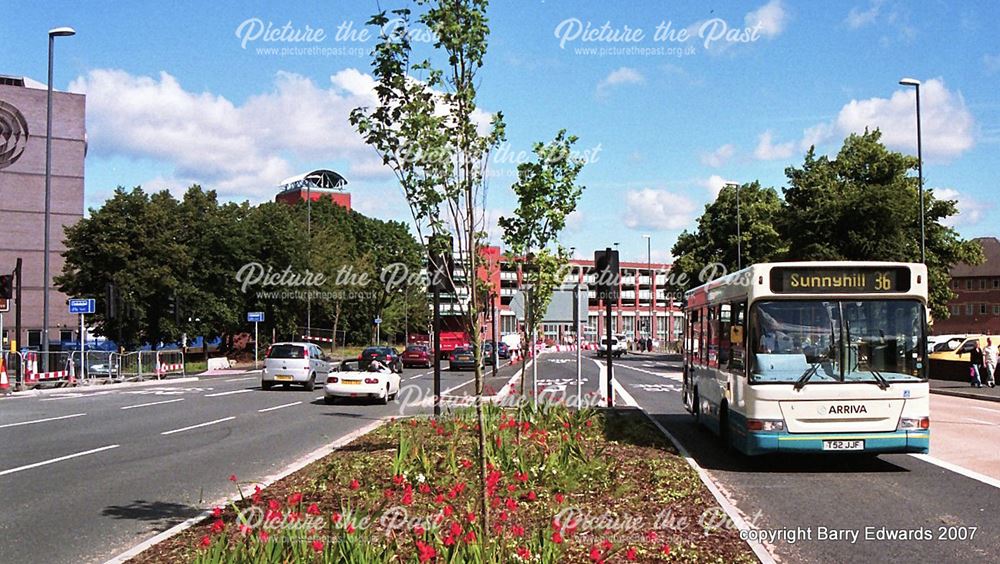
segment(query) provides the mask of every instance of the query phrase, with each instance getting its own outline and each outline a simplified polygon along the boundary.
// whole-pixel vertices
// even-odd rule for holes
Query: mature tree
[[[917,166],[917,159],[887,149],[880,141],[881,133],[877,130],[849,136],[835,158],[817,155],[810,149],[801,168],[790,167],[785,170],[790,184],[784,191],[785,204],[781,217],[779,229],[788,245],[784,258],[791,260],[870,260],[916,262],[920,260],[920,244],[918,179],[908,174]],[[954,263],[963,262],[974,264],[982,260],[981,250],[975,243],[962,240],[955,230],[942,224],[943,220],[957,213],[956,202],[936,200],[932,190],[926,193],[926,251],[932,314],[937,318],[948,317],[947,303],[953,296],[948,286],[948,272]]]
[[[577,184],[577,178],[584,165],[584,160],[572,157],[572,148],[577,140],[576,136],[567,136],[565,130],[560,130],[550,143],[536,143],[533,148],[536,159],[518,165],[518,178],[512,188],[518,199],[518,205],[512,216],[499,218],[498,224],[504,231],[502,238],[514,260],[521,261],[524,281],[531,287],[526,304],[529,315],[525,328],[536,329],[543,318],[554,291],[563,282],[569,257],[566,251],[557,241],[566,224],[567,217],[575,211],[584,187]],[[522,395],[525,387],[524,368],[522,364]],[[521,342],[528,344],[527,335],[535,333],[526,331]]]
[[[391,15],[402,20],[401,31],[382,36],[372,55],[378,103],[374,109],[360,108],[352,112],[351,119],[367,143],[376,149],[385,164],[394,171],[407,199],[419,237],[423,242],[425,233],[437,235],[451,234],[456,248],[456,267],[467,276],[479,271],[478,251],[483,241],[485,183],[489,152],[504,138],[503,117],[497,113],[484,134],[479,129],[476,76],[483,64],[489,32],[485,0],[418,0],[417,5],[425,9],[417,19],[435,34],[434,54],[444,59],[438,69],[430,58],[418,59],[413,52],[408,33],[411,12],[407,9],[395,10]],[[481,363],[480,318],[482,306],[478,292],[470,291],[467,299],[458,300],[462,321],[471,339],[475,359],[476,407],[479,424],[479,475],[483,495],[480,515],[482,530],[488,530],[488,505],[485,494],[485,453],[486,429],[482,414],[483,378]],[[383,12],[374,16],[368,23],[384,29],[390,15]]]
[[[669,279],[672,291],[682,292],[706,282],[708,278],[734,271],[740,262],[744,267],[754,263],[767,261],[783,255],[786,250],[786,244],[776,228],[782,209],[782,203],[774,188],[765,188],[755,181],[738,186],[732,185],[724,187],[713,202],[705,206],[705,211],[698,219],[695,232],[683,231],[672,249],[675,259]],[[739,189],[740,226],[737,230],[736,195]],[[738,260],[738,252],[742,255],[742,261]]]

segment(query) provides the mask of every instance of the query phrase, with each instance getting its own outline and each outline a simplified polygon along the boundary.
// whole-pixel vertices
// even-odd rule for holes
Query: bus
[[[877,262],[786,262],[754,265],[709,282],[686,293],[683,384],[684,405],[697,421],[718,435],[724,444],[748,455],[782,452],[927,453],[929,446],[929,398],[927,350],[927,270],[924,264]]]

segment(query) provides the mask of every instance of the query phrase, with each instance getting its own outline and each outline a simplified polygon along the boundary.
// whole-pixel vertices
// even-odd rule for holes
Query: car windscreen
[[[278,344],[272,346],[268,355],[268,358],[277,359],[300,359],[304,358],[304,347],[296,345],[284,344]]]
[[[425,346],[412,345],[407,347],[405,352],[427,352],[428,348]]]

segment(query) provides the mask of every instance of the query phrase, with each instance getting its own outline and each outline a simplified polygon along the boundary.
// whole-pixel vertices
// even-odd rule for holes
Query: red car
[[[432,366],[432,354],[429,347],[425,345],[409,345],[405,350],[401,356],[403,366],[408,367],[419,366],[429,368]]]

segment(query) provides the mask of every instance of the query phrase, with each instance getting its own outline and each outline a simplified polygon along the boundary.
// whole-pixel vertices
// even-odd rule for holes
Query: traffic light
[[[0,275],[0,299],[13,299],[13,285],[14,275]]]
[[[617,250],[607,249],[603,251],[595,251],[594,266],[597,297],[606,302],[614,302],[618,300],[619,296],[620,275],[619,264],[619,256]]]

